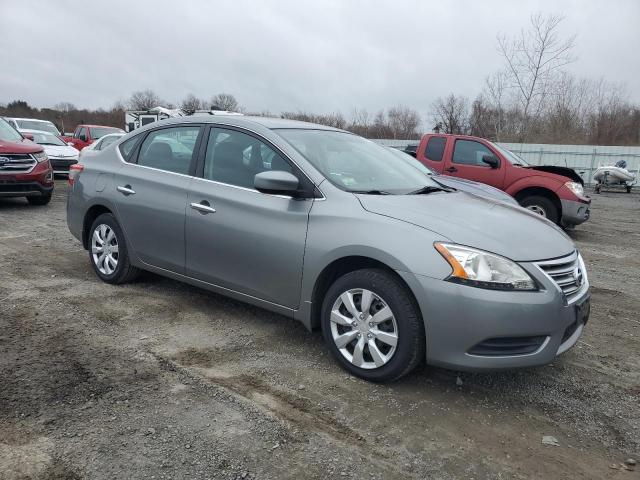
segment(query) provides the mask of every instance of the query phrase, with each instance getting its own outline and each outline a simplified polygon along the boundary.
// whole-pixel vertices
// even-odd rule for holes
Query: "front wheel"
[[[131,265],[122,230],[114,216],[108,212],[97,217],[93,223],[89,235],[89,254],[91,263],[98,277],[106,283],[117,284],[127,283],[135,279],[139,273],[138,269]]]
[[[559,219],[559,213],[558,209],[552,200],[547,197],[536,195],[526,197],[520,201],[520,205],[546,218],[554,223],[558,223]]]
[[[378,269],[364,269],[351,272],[337,279],[329,289],[323,302],[321,323],[324,337],[331,351],[340,364],[351,373],[366,380],[380,382],[396,380],[409,373],[425,359],[425,337],[423,321],[417,304],[411,293],[403,283],[392,273]]]

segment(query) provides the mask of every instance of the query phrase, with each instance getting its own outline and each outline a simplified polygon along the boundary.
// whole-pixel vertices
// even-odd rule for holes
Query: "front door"
[[[184,226],[189,184],[192,179],[191,173],[195,162],[194,154],[201,127],[196,125],[155,129],[148,134],[137,151],[133,155],[130,163],[125,163],[117,173],[115,182],[118,216],[130,246],[138,258],[148,264],[178,273],[184,273],[185,263],[185,249]]]
[[[289,308],[297,308],[299,303],[304,252],[309,212],[313,200],[298,200],[287,197],[260,193],[252,187],[256,173],[267,170],[284,170],[292,173],[304,181],[303,174],[280,155],[271,145],[254,135],[233,129],[211,128],[206,138],[207,143],[200,178],[194,178],[190,188],[186,220],[187,275],[226,288]]]
[[[453,148],[453,152],[442,173],[491,185],[499,189],[503,188],[505,172],[505,167],[500,161],[498,156],[484,144],[474,140],[460,139],[456,139]],[[490,156],[498,158],[498,163],[497,168],[493,168],[483,161],[484,156]]]

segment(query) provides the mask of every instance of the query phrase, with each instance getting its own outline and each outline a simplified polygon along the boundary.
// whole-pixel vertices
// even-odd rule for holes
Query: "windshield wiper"
[[[455,189],[444,187],[432,186],[428,185],[421,188],[407,193],[406,195],[415,195],[428,194],[436,192],[452,192],[456,191]]]
[[[392,195],[391,193],[386,191],[373,189],[375,190],[350,191],[353,193],[358,194],[378,195]]]

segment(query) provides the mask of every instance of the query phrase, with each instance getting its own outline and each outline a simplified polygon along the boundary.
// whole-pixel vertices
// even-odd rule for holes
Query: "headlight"
[[[34,157],[38,163],[44,162],[48,160],[48,158],[47,154],[43,151],[44,152],[40,152],[33,154]]]
[[[435,247],[450,265],[453,271],[447,280],[453,282],[476,287],[489,289],[526,291],[537,290],[536,282],[518,265],[509,259],[490,253],[464,246],[436,242]]]
[[[566,181],[565,186],[575,194],[579,196],[584,196],[584,189],[582,185],[580,183],[576,182],[567,182]]]

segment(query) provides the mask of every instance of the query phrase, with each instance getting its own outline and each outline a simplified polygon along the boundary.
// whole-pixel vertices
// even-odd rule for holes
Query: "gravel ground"
[[[91,270],[87,254],[67,230],[65,220],[65,182],[59,180],[53,201],[47,207],[31,207],[22,199],[0,199],[0,479],[224,478],[478,478],[594,478],[636,479],[639,472],[625,469],[621,463],[640,454],[640,195],[619,193],[595,194],[591,221],[571,232],[586,259],[592,285],[592,318],[578,346],[542,369],[472,375],[427,367],[395,384],[373,385],[348,375],[330,358],[319,333],[308,333],[303,326],[280,316],[151,274],[128,286],[111,286],[100,282]],[[556,437],[559,446],[542,444],[543,435]]]

